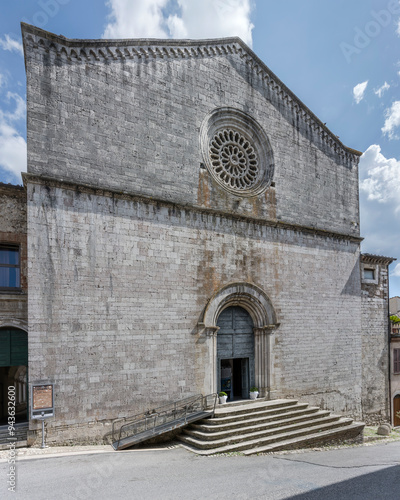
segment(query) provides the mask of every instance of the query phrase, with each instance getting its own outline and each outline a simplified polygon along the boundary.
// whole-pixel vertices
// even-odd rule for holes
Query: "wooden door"
[[[393,417],[394,425],[395,427],[400,426],[400,395],[396,395],[393,401]]]
[[[244,309],[236,306],[225,309],[220,315],[216,324],[220,328],[217,334],[217,350],[218,380],[220,381],[220,374],[221,360],[235,359],[237,360],[242,359],[242,363],[239,367],[239,374],[242,378],[241,384],[242,388],[242,394],[237,396],[247,398],[249,387],[254,384],[254,377],[255,365],[253,324],[250,314]]]
[[[28,350],[27,333],[18,329],[0,329],[0,367],[13,366],[28,366]]]

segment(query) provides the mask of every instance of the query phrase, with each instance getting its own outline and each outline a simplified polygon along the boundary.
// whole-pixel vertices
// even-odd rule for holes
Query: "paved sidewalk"
[[[165,443],[167,444],[156,445],[128,450],[124,450],[116,452],[111,445],[61,446],[50,446],[43,449],[39,447],[25,447],[16,449],[17,458],[18,460],[37,458],[50,458],[59,456],[78,455],[101,453],[115,453],[119,454],[124,453],[146,451],[151,451],[160,450],[158,451],[168,450],[179,446],[179,444]],[[8,461],[10,451],[7,449],[0,451],[0,463]]]
[[[39,458],[48,458],[60,456],[77,455],[100,453],[115,453],[119,454],[126,453],[134,453],[148,451],[163,451],[175,448],[180,447],[180,442],[169,442],[156,445],[143,445],[138,448],[133,448],[116,452],[111,445],[104,445],[50,446],[43,449],[39,447],[32,447],[16,448],[17,460]],[[400,441],[400,428],[394,429],[389,437],[376,436],[376,428],[372,427],[367,427],[365,432],[366,436],[366,441],[361,444],[323,446],[319,447],[277,452],[274,454],[289,454],[332,449],[337,449],[370,446],[382,443],[389,443],[395,441]],[[10,452],[7,448],[6,450],[0,450],[0,463],[8,461]]]

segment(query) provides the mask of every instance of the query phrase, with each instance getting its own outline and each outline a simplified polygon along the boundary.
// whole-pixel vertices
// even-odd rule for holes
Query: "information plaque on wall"
[[[47,383],[45,384],[33,384],[31,392],[31,419],[40,419],[54,416],[54,400],[53,383]]]

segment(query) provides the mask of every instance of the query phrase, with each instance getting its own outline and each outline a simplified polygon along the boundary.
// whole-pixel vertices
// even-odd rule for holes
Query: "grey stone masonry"
[[[64,438],[94,440],[111,419],[135,413],[185,395],[212,392],[209,361],[210,349],[209,339],[197,327],[198,319],[210,296],[224,284],[244,279],[261,287],[269,296],[278,314],[281,324],[273,340],[273,362],[277,397],[295,396],[336,411],[361,417],[360,286],[357,242],[292,230],[279,229],[238,219],[211,215],[157,202],[149,203],[123,196],[101,196],[78,188],[74,190],[43,186],[29,182],[28,186],[30,222],[29,255],[36,255],[28,276],[36,294],[30,294],[29,364],[31,381],[50,377],[56,384],[56,420],[47,422],[49,426],[66,426]],[[83,422],[89,427],[80,434],[72,429]],[[329,324],[326,329],[326,318],[335,318]]]
[[[150,40],[71,40],[22,24],[27,78],[28,143],[28,172],[71,181],[170,200],[184,204],[215,208],[234,213],[284,221],[357,236],[359,231],[358,194],[358,152],[345,147],[312,113],[257,57],[239,38],[194,41]],[[253,117],[268,136],[273,152],[275,186],[267,190],[264,195],[247,199],[227,194],[201,167],[204,162],[199,146],[199,133],[203,122],[212,111],[221,107],[235,108]]]
[[[251,317],[254,336],[254,380],[264,398],[294,398],[359,419],[366,413],[385,416],[385,384],[373,387],[362,365],[384,350],[378,322],[367,347],[363,339],[358,194],[358,151],[345,147],[239,38],[210,40],[71,40],[22,24],[27,80],[28,138],[28,173],[23,177],[28,195],[28,224],[29,294],[29,381],[49,380],[55,383],[55,418],[47,420],[48,442],[89,442],[109,439],[112,419],[132,415],[180,397],[218,391],[217,347],[219,314],[227,307],[243,307]],[[30,422],[31,443],[37,438],[38,424]],[[380,382],[384,372],[376,369]]]

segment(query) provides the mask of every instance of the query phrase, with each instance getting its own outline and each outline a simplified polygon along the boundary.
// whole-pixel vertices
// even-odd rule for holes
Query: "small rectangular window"
[[[375,278],[375,273],[374,269],[364,269],[364,279],[369,280],[374,280]]]
[[[393,356],[394,360],[393,363],[394,369],[394,373],[400,373],[400,349],[394,349],[393,352]]]
[[[20,263],[19,248],[15,246],[6,246],[2,245],[0,248],[0,289],[20,289]]]

